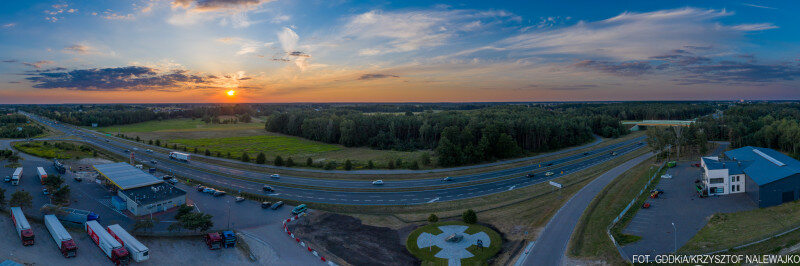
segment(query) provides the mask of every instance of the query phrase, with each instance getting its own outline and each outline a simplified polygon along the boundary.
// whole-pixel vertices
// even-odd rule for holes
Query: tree
[[[179,222],[175,222],[171,224],[167,227],[167,229],[169,232],[178,231],[182,229],[183,228],[181,223]]]
[[[243,153],[242,153],[241,157],[241,161],[244,162],[250,162],[250,158],[248,154],[245,152]]]
[[[13,193],[9,202],[9,206],[13,207],[30,208],[32,203],[32,196],[26,191],[25,191],[20,190]]]
[[[98,152],[96,150],[92,150],[92,157],[97,157],[98,156]]]
[[[151,145],[153,145],[153,141],[151,138],[149,141],[148,139],[148,144]]]
[[[58,187],[59,189],[63,183],[64,185],[64,180],[61,176],[57,175],[52,175],[45,179],[44,182],[45,187],[50,191],[55,191]]]
[[[279,166],[283,166],[284,164],[283,158],[279,155],[275,157],[274,161],[274,165]]]
[[[181,220],[181,216],[182,217],[194,211],[194,208],[185,204],[181,204],[183,205],[180,205],[175,216],[176,221],[177,220]]]
[[[53,203],[58,205],[61,204],[67,204],[69,201],[70,189],[68,185],[63,185],[58,188],[59,189],[51,190],[52,194],[52,199]]]
[[[156,139],[155,142],[156,147],[157,146],[161,146],[161,143],[159,139]]]
[[[289,157],[286,159],[286,163],[285,163],[287,167],[291,167],[295,166],[295,163],[291,157]]]
[[[369,160],[367,166],[368,169],[372,169],[376,167],[375,166],[372,160]]]
[[[336,168],[336,162],[334,161],[329,161],[325,164],[324,169],[327,170],[331,170]]]
[[[396,168],[395,167],[395,164],[393,160],[389,160],[387,164],[387,168],[392,169]]]
[[[0,188],[0,209],[1,209],[5,206],[6,202],[6,198],[5,197],[6,190],[4,188]]]
[[[211,153],[209,149],[205,149],[205,151],[204,155],[209,156],[211,156]]]
[[[418,170],[420,167],[418,162],[417,161],[413,161],[409,167],[410,169],[414,170]]]
[[[433,214],[429,214],[431,215],[428,218],[428,222],[430,223],[434,223],[438,222],[439,219],[437,215]]]
[[[310,157],[308,157],[306,161],[306,165],[310,167],[313,166],[313,159]]]
[[[266,162],[266,157],[264,153],[262,152],[261,152],[257,155],[256,162],[256,163],[261,164],[265,164]]]
[[[144,229],[145,231],[154,227],[154,220],[150,219],[137,219],[135,223],[133,229],[133,231],[136,231],[140,229]]]
[[[141,140],[139,136],[136,136],[135,140],[138,142],[141,142]]]
[[[477,216],[474,210],[470,209],[467,209],[462,215],[462,221],[468,224],[475,224],[477,221]]]
[[[347,159],[344,164],[344,169],[350,171],[348,170],[352,170],[353,166],[352,162],[350,161],[352,160]]]
[[[420,159],[423,165],[427,165],[426,166],[431,164],[431,158],[429,153],[428,152],[424,152],[420,157]]]
[[[198,149],[196,146],[193,151],[193,152],[197,154],[198,153]]]

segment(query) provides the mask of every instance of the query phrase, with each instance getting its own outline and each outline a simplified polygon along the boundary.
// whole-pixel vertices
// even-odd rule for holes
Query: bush
[[[375,166],[372,160],[369,160],[367,166],[368,169],[372,169],[376,167]]]
[[[427,165],[426,166],[431,164],[431,158],[429,153],[426,152],[422,154],[420,159],[423,165]]]
[[[262,152],[260,152],[257,157],[256,159],[256,163],[261,164],[265,164],[266,162],[266,157],[264,153]]]
[[[415,170],[419,169],[420,167],[417,161],[413,161],[411,165],[409,167],[410,169]]]
[[[287,167],[291,167],[295,166],[295,163],[291,157],[288,157],[286,161],[286,165]]]
[[[324,169],[327,170],[331,170],[336,168],[336,162],[334,161],[329,161],[329,162],[325,164]]]
[[[209,149],[205,149],[204,155],[209,156],[211,156],[211,153]]]
[[[310,157],[308,157],[306,161],[306,165],[310,167],[313,166],[313,159]]]
[[[475,224],[477,221],[477,216],[474,210],[470,209],[469,209],[463,213],[462,216],[462,221],[468,224]]]
[[[429,223],[433,223],[438,222],[439,219],[437,215],[433,214],[430,214],[429,218],[428,216],[428,221]]]
[[[395,167],[395,165],[394,161],[390,160],[387,165],[387,168],[392,169],[396,168]]]
[[[350,171],[348,170],[352,170],[353,166],[352,162],[349,159],[345,161],[344,165],[344,169]]]
[[[248,154],[245,152],[246,153],[242,153],[241,160],[243,162],[250,162],[250,158]]]
[[[279,166],[283,166],[284,164],[283,158],[280,156],[276,156],[274,160],[274,165]]]

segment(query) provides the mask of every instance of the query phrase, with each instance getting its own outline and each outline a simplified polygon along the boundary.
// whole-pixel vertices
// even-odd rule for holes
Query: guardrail
[[[665,161],[658,169],[650,178],[644,187],[640,191],[629,203],[612,222],[607,228],[606,231],[607,234],[619,252],[621,257],[628,262],[632,262],[629,256],[627,256],[610,231],[630,209],[636,202],[639,198],[651,184],[656,177],[666,165]]]

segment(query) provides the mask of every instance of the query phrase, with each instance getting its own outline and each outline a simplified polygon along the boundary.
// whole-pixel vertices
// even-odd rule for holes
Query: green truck
[[[672,168],[676,166],[677,164],[677,162],[675,161],[671,161],[667,163],[667,166],[670,168]]]

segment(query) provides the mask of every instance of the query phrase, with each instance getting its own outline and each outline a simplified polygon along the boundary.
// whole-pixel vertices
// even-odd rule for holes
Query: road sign
[[[561,188],[563,187],[562,184],[552,181],[549,181],[549,184],[560,189]]]

